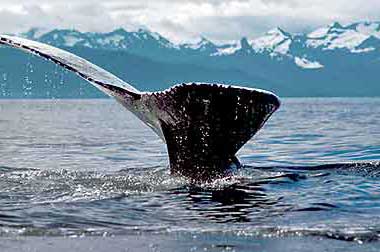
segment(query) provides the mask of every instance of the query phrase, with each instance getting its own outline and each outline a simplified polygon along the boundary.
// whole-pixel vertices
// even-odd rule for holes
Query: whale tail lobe
[[[206,180],[224,175],[230,166],[235,165],[239,166],[239,162],[236,157],[236,153],[248,140],[252,138],[268,119],[273,112],[280,106],[279,99],[273,94],[262,90],[214,84],[204,84],[194,83],[178,85],[166,91],[149,94],[155,108],[155,112],[167,145],[170,162],[171,171],[196,180]]]
[[[270,116],[280,105],[278,98],[273,94],[263,90],[215,84],[196,83],[177,85],[167,90],[156,92],[141,92],[107,71],[69,52],[41,43],[25,39],[3,35],[0,35],[0,44],[17,48],[44,58],[75,73],[105,93],[113,97],[150,127],[166,142],[169,156],[171,171],[196,180],[208,180],[225,174],[227,168],[233,165],[240,165],[235,154],[264,124]]]

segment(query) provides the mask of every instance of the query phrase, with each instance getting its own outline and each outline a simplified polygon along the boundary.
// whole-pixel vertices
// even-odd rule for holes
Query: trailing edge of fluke
[[[16,37],[0,35],[0,43],[9,46],[23,50],[46,59],[62,67],[75,73],[108,95],[114,97],[117,101],[134,114],[153,130],[167,144],[171,173],[186,176],[193,181],[208,181],[226,175],[231,167],[239,167],[240,163],[236,157],[236,153],[247,141],[251,139],[280,105],[278,97],[270,92],[258,89],[207,83],[191,83],[176,85],[164,91],[152,92],[142,92],[103,69],[69,52],[38,42]]]

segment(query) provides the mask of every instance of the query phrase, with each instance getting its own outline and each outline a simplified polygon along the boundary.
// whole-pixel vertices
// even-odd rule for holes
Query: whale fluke
[[[41,43],[25,39],[3,35],[0,35],[0,43],[27,51],[51,61],[77,74],[107,94],[111,96],[133,113],[147,125],[152,128],[161,139],[166,142],[169,156],[171,173],[182,175],[196,181],[208,181],[226,174],[230,166],[241,166],[235,154],[244,144],[256,134],[272,114],[280,105],[278,97],[270,92],[258,89],[207,83],[190,83],[178,85],[163,91],[153,92],[142,92],[103,69],[69,52]]]
[[[212,84],[193,83],[175,86],[169,90],[152,94],[159,112],[158,117],[167,145],[171,171],[198,180],[205,180],[225,175],[228,167],[241,165],[235,155],[238,150],[261,128],[270,116],[280,106],[278,98],[271,93],[254,89]]]

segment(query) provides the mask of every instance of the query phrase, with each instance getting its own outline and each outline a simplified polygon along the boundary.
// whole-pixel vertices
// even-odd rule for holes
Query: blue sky
[[[84,31],[108,31],[120,27],[132,30],[139,28],[147,28],[158,32],[174,41],[188,41],[203,36],[215,41],[237,40],[243,36],[255,37],[272,28],[278,26],[290,32],[301,32],[308,31],[318,26],[326,25],[334,21],[345,23],[359,21],[380,20],[380,0],[229,0],[148,0],[144,1],[128,0],[109,0],[105,1],[85,0],[20,0],[6,1],[0,0],[0,32],[14,33],[24,31],[32,27],[40,27],[44,29],[61,28],[72,28]]]

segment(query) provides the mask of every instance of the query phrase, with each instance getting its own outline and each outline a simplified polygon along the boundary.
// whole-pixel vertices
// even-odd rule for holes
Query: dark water
[[[246,167],[235,176],[203,185],[190,185],[185,179],[169,176],[165,146],[157,136],[112,100],[38,100],[0,100],[0,237],[86,237],[139,236],[180,234],[201,237],[212,235],[211,244],[227,234],[231,242],[239,243],[240,237],[291,239],[295,237],[346,241],[358,244],[372,244],[380,239],[380,162],[380,110],[380,98],[312,99],[284,99],[281,108],[271,119],[264,129],[239,152],[239,157]]]

